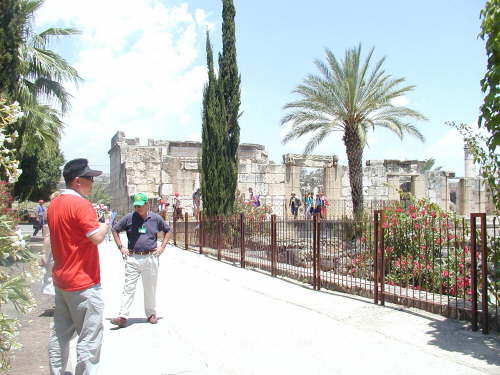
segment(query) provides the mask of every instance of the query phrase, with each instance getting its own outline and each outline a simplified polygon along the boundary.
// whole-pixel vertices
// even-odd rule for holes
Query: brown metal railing
[[[390,210],[374,210],[372,218],[360,221],[345,219],[322,219],[317,215],[311,220],[299,220],[279,218],[274,215],[264,220],[256,220],[240,214],[235,216],[207,218],[202,216],[190,221],[186,214],[183,223],[177,221],[173,223],[174,241],[180,247],[245,268],[249,268],[311,284],[314,289],[327,288],[372,298],[382,305],[387,302],[416,307],[447,316],[472,321],[472,330],[477,330],[480,322],[483,333],[487,334],[491,328],[499,331],[498,305],[499,301],[499,287],[498,220],[496,216],[488,228],[485,214],[472,214],[469,226],[466,220],[446,217],[424,218],[417,217],[404,226],[390,215]],[[476,223],[477,218],[481,219],[479,228]]]

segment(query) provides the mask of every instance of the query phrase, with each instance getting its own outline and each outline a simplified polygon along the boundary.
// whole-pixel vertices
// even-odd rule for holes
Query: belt
[[[129,250],[129,253],[132,254],[145,255],[149,254],[153,252],[153,250],[139,251],[133,250]]]

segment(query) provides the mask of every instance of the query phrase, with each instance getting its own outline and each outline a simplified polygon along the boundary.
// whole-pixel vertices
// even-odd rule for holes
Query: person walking
[[[122,295],[120,311],[117,317],[112,319],[111,323],[122,328],[126,326],[134,296],[138,277],[142,276],[144,292],[144,308],[148,323],[154,324],[158,322],[156,310],[156,292],[159,263],[159,257],[164,251],[170,236],[170,228],[160,215],[149,211],[148,197],[142,193],[134,194],[133,203],[135,211],[126,215],[117,223],[113,227],[112,231],[115,242],[125,261],[125,281]],[[127,247],[123,247],[119,233],[126,230],[128,241]],[[157,236],[158,232],[163,232],[163,239],[159,248]]]
[[[45,213],[44,202],[43,200],[39,200],[37,205],[35,209],[35,224],[34,229],[33,236],[36,236],[41,229],[43,235],[43,227],[45,224]]]
[[[313,193],[307,193],[305,200],[305,217],[306,219],[310,219],[312,214],[313,199],[312,194]]]
[[[173,210],[173,216],[174,220],[183,220],[182,207],[181,202],[179,198],[179,193],[177,192],[174,193]]]
[[[193,215],[195,219],[199,219],[199,216],[201,204],[201,189],[199,188],[193,193],[192,197],[193,201]]]
[[[298,210],[301,204],[301,200],[296,197],[295,193],[291,193],[291,197],[289,201],[289,206],[291,210],[291,212],[295,220],[297,218]]]
[[[93,170],[89,168],[87,159],[73,159],[64,166],[63,173],[66,189],[49,204],[47,216],[50,233],[50,240],[54,264],[52,273],[55,290],[55,301],[54,318],[48,346],[50,375],[63,375],[68,361],[70,341],[75,332],[78,336],[77,347],[77,359],[75,375],[96,375],[101,351],[103,328],[103,303],[101,294],[99,257],[97,245],[103,241],[108,228],[108,223],[98,223],[93,205],[83,196],[87,196],[92,192],[93,177],[101,175],[102,171]]]
[[[44,230],[44,237],[42,254],[41,261],[41,265],[44,269],[42,288],[41,290],[43,294],[54,296],[55,292],[52,276],[52,272],[54,263],[50,241],[50,231],[47,226]],[[50,196],[50,201],[52,201],[61,193],[58,191],[54,191]]]

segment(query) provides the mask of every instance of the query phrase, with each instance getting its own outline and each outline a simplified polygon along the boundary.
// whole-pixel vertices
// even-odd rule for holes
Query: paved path
[[[401,311],[399,307],[379,307],[366,299],[339,293],[323,291],[317,292],[305,287],[256,272],[242,269],[186,251],[171,247],[161,257],[158,298],[160,322],[156,325],[146,324],[143,309],[142,286],[139,282],[132,312],[131,326],[119,330],[108,321],[118,313],[123,278],[123,261],[114,244],[106,242],[100,246],[103,288],[105,303],[105,331],[100,371],[102,375],[230,374],[287,374],[361,374],[451,374],[455,375],[500,374],[500,346],[498,336],[485,336],[470,331],[468,325],[417,310]],[[36,364],[30,373],[47,374],[46,357],[44,361]],[[22,374],[20,366],[14,366],[13,374]],[[46,340],[40,347],[38,351],[46,353]],[[27,362],[22,350],[17,359]]]
[[[423,372],[439,374],[500,374],[499,338],[471,332],[467,327],[455,321],[416,311],[402,311],[397,307],[379,307],[368,300],[338,293],[316,292],[304,287],[252,271],[245,270],[172,247],[162,255],[158,293],[160,322],[156,326],[145,323],[142,302],[142,285],[138,284],[138,291],[132,312],[132,324],[124,329],[117,329],[106,320],[101,369],[102,374],[137,374],[152,375],[175,374],[324,374],[419,374]],[[101,246],[102,278],[105,302],[105,318],[114,317],[118,311],[123,279],[123,262],[117,249],[108,243]]]

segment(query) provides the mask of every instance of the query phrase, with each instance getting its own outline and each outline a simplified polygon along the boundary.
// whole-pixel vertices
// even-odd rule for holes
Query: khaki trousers
[[[71,292],[55,288],[55,299],[54,322],[50,336],[48,349],[49,353],[50,375],[63,375],[67,365],[69,354],[69,343],[75,332],[78,336],[77,347],[77,359],[75,375],[92,375],[97,374],[97,367],[99,363],[103,331],[103,311],[104,305],[102,300],[100,284],[83,290]]]
[[[142,278],[144,292],[144,306],[146,317],[150,317],[152,315],[156,315],[156,291],[159,263],[159,257],[149,254],[146,255],[132,254],[125,259],[125,280],[120,309],[119,317],[128,318],[135,293],[137,281],[140,275]]]

